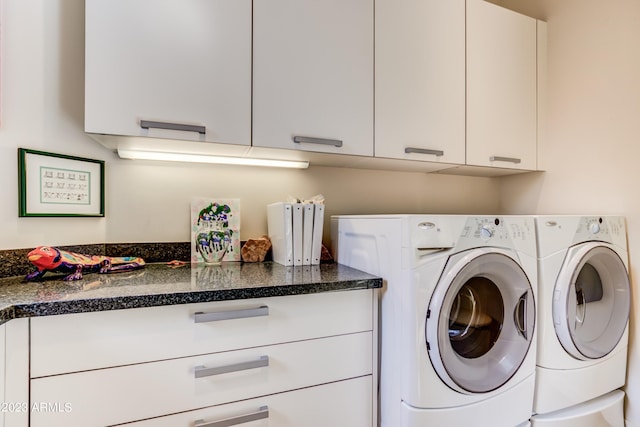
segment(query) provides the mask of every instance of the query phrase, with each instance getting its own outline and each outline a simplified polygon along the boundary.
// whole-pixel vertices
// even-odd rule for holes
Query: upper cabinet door
[[[436,162],[465,164],[465,0],[376,0],[375,61],[375,156]]]
[[[253,146],[284,148],[321,152],[373,156],[373,0],[254,0],[253,103]]]
[[[537,153],[537,47],[536,20],[481,0],[467,0],[467,164],[473,165],[535,170]]]
[[[92,133],[170,138],[247,145],[251,143],[251,0],[86,0],[86,52],[85,131]]]

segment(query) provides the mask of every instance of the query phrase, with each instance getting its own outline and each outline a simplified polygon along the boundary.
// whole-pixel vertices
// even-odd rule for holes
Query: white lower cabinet
[[[244,427],[355,427],[372,425],[372,402],[368,395],[372,385],[372,376],[367,376],[345,381],[337,382],[269,396],[167,416],[127,424],[128,427],[211,427],[240,425]]]
[[[4,348],[0,357],[3,363],[0,369],[0,382],[5,388],[0,392],[2,408],[0,415],[0,426],[7,427],[27,427],[29,423],[29,318],[13,319],[2,326],[2,337]]]
[[[109,426],[130,423],[149,426],[182,425],[193,427],[242,425],[251,426],[319,426],[372,427],[375,421],[374,369],[376,365],[375,290],[360,290],[280,297],[33,318],[31,328],[30,426],[35,427]],[[66,344],[67,363],[60,363],[65,357],[65,345],[56,345],[55,336]],[[231,422],[215,423],[231,417]],[[94,359],[86,364],[84,358]]]
[[[52,425],[79,426],[104,426],[179,412],[302,388],[371,374],[371,331],[356,334],[233,351],[216,354],[162,361],[41,378],[31,381],[31,397],[33,402],[57,402],[62,409],[54,412],[34,412],[31,416],[31,426],[48,427]]]
[[[5,384],[6,380],[5,369],[5,356],[6,358],[5,349],[5,326],[3,323],[0,327],[0,404],[6,405],[5,392]],[[4,427],[4,413],[7,411],[0,411],[0,427]]]

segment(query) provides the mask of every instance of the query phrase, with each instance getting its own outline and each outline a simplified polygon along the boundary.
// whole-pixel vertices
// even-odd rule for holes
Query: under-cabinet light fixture
[[[117,152],[120,158],[146,160],[206,163],[234,165],[257,166],[291,168],[306,169],[309,165],[309,161],[278,160],[276,159],[267,159],[244,157],[221,156],[215,155],[197,154],[177,153],[131,149],[126,149],[118,148]]]

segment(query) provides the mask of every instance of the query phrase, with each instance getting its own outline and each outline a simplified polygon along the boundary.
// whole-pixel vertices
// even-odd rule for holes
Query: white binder
[[[294,262],[293,237],[293,209],[291,203],[279,202],[267,205],[268,235],[272,245],[272,253],[274,261],[285,266],[292,266]]]
[[[293,221],[292,219],[293,227],[293,265],[298,266],[303,265],[303,203],[292,203],[292,213]]]
[[[322,243],[323,232],[324,216],[324,212],[325,206],[322,204],[314,204],[314,217],[313,234],[312,241],[311,264],[314,265],[320,264],[321,257]]]
[[[314,217],[314,205],[306,202],[303,206],[303,265],[312,265],[312,241],[313,237]]]

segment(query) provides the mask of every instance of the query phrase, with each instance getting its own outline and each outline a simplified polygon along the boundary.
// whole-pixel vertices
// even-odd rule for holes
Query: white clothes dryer
[[[534,412],[544,414],[571,407],[603,395],[625,385],[630,294],[625,218],[616,216],[535,216],[538,248],[538,350]],[[536,425],[534,416],[531,425]]]
[[[526,425],[532,413],[536,349],[535,306],[537,272],[535,229],[531,217],[462,216],[450,215],[375,215],[371,216],[332,216],[333,249],[338,262],[382,277],[384,281],[380,302],[380,343],[379,419],[381,427],[454,426],[507,427]]]

